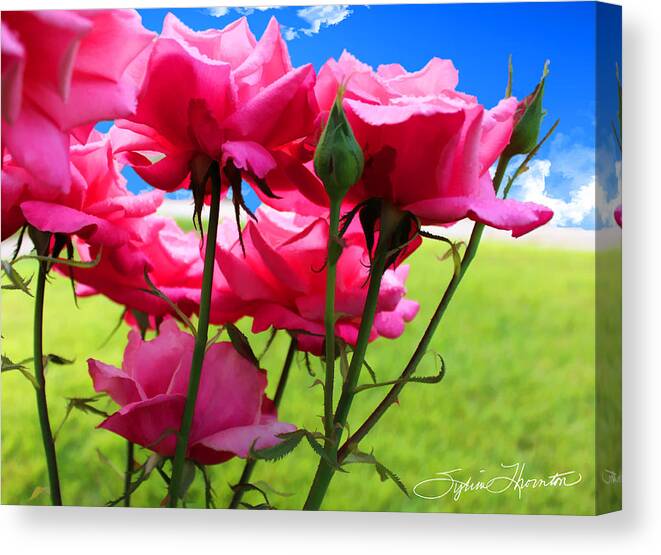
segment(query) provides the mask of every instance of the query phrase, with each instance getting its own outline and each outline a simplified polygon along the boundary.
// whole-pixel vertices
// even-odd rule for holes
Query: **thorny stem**
[[[342,462],[375,425],[391,405],[395,403],[408,378],[413,374],[425,354],[434,335],[452,298],[468,268],[474,259],[485,227],[483,223],[475,223],[458,272],[454,273],[422,337],[411,358],[401,374],[397,384],[393,385],[386,396],[364,422],[342,446],[338,452],[338,462]],[[501,184],[510,159],[502,156],[497,166],[493,181],[495,191],[497,194]]]
[[[131,489],[132,484],[131,479],[134,466],[134,444],[130,441],[126,441],[126,467],[124,479],[124,507],[130,507]]]
[[[364,363],[365,355],[376,312],[379,292],[382,278],[386,267],[392,235],[397,226],[401,214],[393,207],[384,203],[380,219],[380,232],[371,269],[369,285],[360,325],[358,336],[341,395],[335,412],[333,436],[327,438],[324,447],[332,460],[337,456],[337,442],[339,438],[334,438],[336,430],[340,434],[345,427],[362,367]],[[318,510],[323,500],[335,471],[324,459],[320,459],[318,469],[304,506],[304,510]]]
[[[35,376],[37,384],[35,388],[39,422],[47,465],[52,504],[60,506],[62,502],[56,454],[55,445],[49,419],[47,402],[43,352],[43,317],[46,277],[48,270],[48,262],[40,259],[35,297],[35,303],[33,337],[33,353]]]
[[[177,441],[169,492],[169,507],[176,507],[181,494],[180,488],[188,444],[206,349],[208,337],[208,330],[215,257],[217,230],[218,226],[221,189],[219,164],[213,164],[210,170],[212,183],[210,213],[207,233],[199,316],[188,387],[186,402]]]
[[[324,321],[325,327],[325,373],[324,396],[324,424],[325,434],[328,438],[333,436],[333,398],[336,342],[335,337],[335,301],[337,265],[341,250],[338,234],[341,202],[331,202],[329,228],[326,282],[325,311]]]

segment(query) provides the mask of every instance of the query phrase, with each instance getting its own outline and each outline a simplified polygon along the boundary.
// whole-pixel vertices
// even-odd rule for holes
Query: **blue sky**
[[[599,150],[609,159],[605,164],[615,167],[615,144],[610,134],[610,125],[596,124],[595,61],[597,11],[593,2],[543,3],[338,6],[313,7],[140,9],[145,26],[159,32],[165,15],[169,10],[190,27],[198,30],[224,26],[238,17],[246,16],[255,35],[260,36],[272,16],[276,16],[282,26],[294,65],[311,63],[318,69],[330,57],[338,57],[344,48],[371,66],[396,62],[411,70],[418,70],[433,56],[452,59],[459,72],[459,90],[476,95],[485,106],[491,107],[502,97],[506,83],[507,59],[512,53],[514,65],[514,94],[520,98],[530,92],[539,78],[545,59],[551,60],[551,73],[547,83],[545,105],[548,112],[546,128],[560,117],[561,123],[557,133],[543,149],[536,163],[511,192],[517,198],[548,203],[556,212],[555,224],[591,227],[595,226],[595,134],[599,135]],[[603,59],[599,77],[600,91],[599,113],[601,118],[617,118],[617,87],[615,77],[615,62],[619,63],[619,28],[612,21],[613,11],[606,8],[599,12],[599,22],[608,27],[608,41],[600,34]],[[600,172],[605,215],[618,195],[617,176],[614,170]],[[133,174],[128,178],[133,191],[145,188]]]

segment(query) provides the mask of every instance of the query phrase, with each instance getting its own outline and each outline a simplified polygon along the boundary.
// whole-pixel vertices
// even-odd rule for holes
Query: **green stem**
[[[401,381],[392,386],[387,395],[365,421],[344,444],[338,452],[338,461],[342,462],[351,451],[367,434],[392,404],[396,402],[401,391],[405,384],[405,380],[413,374],[426,352],[436,330],[457,288],[474,257],[484,228],[483,224],[478,223],[474,226],[469,243],[458,272],[454,274],[420,341],[407,365],[399,377]]]
[[[285,359],[282,370],[276,390],[273,401],[276,408],[279,408],[288,379],[291,367],[297,348],[297,340],[292,336],[290,343]]]
[[[273,401],[276,408],[279,407],[287,382],[290,370],[297,347],[296,339],[292,337],[285,359],[283,367],[277,386]],[[238,483],[245,484],[249,482],[257,461],[256,459],[248,459],[245,464],[244,468]],[[233,495],[230,503],[228,509],[236,509],[239,505],[245,490],[239,488]]]
[[[483,223],[475,223],[458,272],[454,273],[422,337],[411,358],[400,376],[398,383],[392,386],[387,395],[365,421],[342,446],[339,450],[337,460],[341,463],[346,457],[370,431],[391,405],[395,403],[408,378],[414,373],[426,352],[433,337],[454,294],[462,280],[468,268],[474,259],[485,227]],[[508,157],[502,157],[499,161],[493,182],[495,191],[497,194],[504,177],[509,161]]]
[[[169,507],[176,507],[181,494],[180,487],[190,434],[208,337],[208,330],[215,257],[217,231],[219,218],[220,200],[220,172],[218,164],[213,164],[211,170],[211,201],[204,264],[199,317],[190,374],[186,401],[180,429],[178,435],[169,492]]]
[[[39,421],[49,477],[51,499],[53,505],[62,505],[61,494],[55,446],[49,419],[47,402],[43,352],[43,317],[46,277],[48,270],[48,262],[41,260],[39,264],[37,283],[35,297],[35,304],[33,338],[33,350],[35,377],[37,382],[36,397]]]
[[[392,206],[384,205],[380,219],[381,228],[373,262],[371,268],[370,280],[357,340],[334,418],[334,430],[339,430],[339,435],[345,427],[348,415],[354,396],[360,373],[364,363],[365,355],[375,316],[381,282],[386,266],[392,234],[401,216]],[[321,458],[319,465],[303,510],[318,510],[324,498],[335,470]],[[333,437],[326,439],[325,448],[333,460],[337,455],[337,440]]]
[[[334,433],[333,420],[333,401],[336,346],[335,335],[335,303],[336,285],[337,263],[341,254],[341,248],[338,235],[341,202],[331,202],[328,243],[327,248],[327,263],[325,309],[324,323],[325,327],[325,373],[324,396],[324,427],[326,437],[333,437]]]
[[[132,476],[134,465],[134,444],[128,440],[126,443],[126,467],[124,479],[124,507],[130,507]]]

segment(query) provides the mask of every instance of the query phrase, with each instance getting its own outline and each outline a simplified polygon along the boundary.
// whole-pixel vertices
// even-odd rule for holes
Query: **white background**
[[[624,512],[598,517],[569,517],[387,514],[217,511],[0,507],[0,552],[9,554],[38,553],[111,553],[116,554],[151,553],[232,553],[285,552],[295,554],[375,552],[434,553],[568,553],[651,553],[651,544],[661,546],[661,475],[659,471],[661,430],[661,329],[659,325],[661,281],[661,217],[661,178],[656,163],[661,163],[660,110],[661,3],[655,0],[622,0],[624,11],[624,140],[626,147],[624,166],[624,194],[625,216],[624,247]],[[10,1],[2,0],[2,9],[109,7],[167,7],[211,5],[203,0],[178,0]],[[264,0],[237,2],[219,0],[220,5],[278,4]],[[284,4],[310,4],[288,0],[280,0]]]

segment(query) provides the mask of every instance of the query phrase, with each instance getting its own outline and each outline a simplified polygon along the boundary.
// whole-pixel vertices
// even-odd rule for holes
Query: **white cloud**
[[[230,10],[230,8],[228,7],[210,7],[212,8],[208,8],[208,11],[211,16],[216,17],[222,17],[226,15]]]
[[[592,228],[610,227],[615,225],[613,214],[615,209],[621,202],[621,163],[617,161],[615,151],[602,145],[597,149],[572,141],[568,135],[558,133],[551,143],[547,159],[534,160],[529,165],[529,170],[520,176],[514,184],[511,195],[518,200],[534,202],[547,206],[555,212],[551,223],[558,226],[578,226]]]
[[[551,223],[560,226],[577,226],[589,224],[594,219],[596,187],[594,174],[590,175],[584,175],[582,183],[569,191],[569,201],[552,196],[547,190],[546,181],[551,171],[551,160],[535,160],[529,164],[529,170],[519,177],[515,184],[517,199],[537,203],[549,207],[555,213]],[[572,180],[576,183],[578,175],[574,175]]]
[[[257,11],[265,11],[273,9],[279,9],[283,6],[251,6],[249,7],[212,7],[207,9],[208,13],[212,16],[217,17],[222,17],[228,14],[232,10],[233,10],[242,15],[249,15]]]
[[[252,6],[248,7],[238,7],[234,9],[241,15],[250,15],[257,11],[267,11],[272,9],[275,10],[279,9],[283,6]]]
[[[308,27],[299,29],[299,31],[308,36],[311,36],[318,33],[322,28],[339,24],[348,17],[352,12],[348,5],[327,5],[325,6],[312,6],[298,10],[297,15],[302,19],[308,23]]]
[[[290,41],[303,35],[308,36],[312,36],[319,33],[323,28],[339,24],[352,14],[352,11],[348,5],[323,5],[321,6],[312,6],[300,9],[296,12],[297,16],[305,22],[305,26],[293,26],[281,25],[281,30],[285,40]],[[247,16],[257,11],[265,11],[273,9],[279,9],[283,6],[252,6],[250,7],[222,7],[208,8],[209,14],[215,17],[222,17],[228,14],[232,10],[241,15]]]
[[[553,166],[553,184],[562,183],[562,189],[572,191],[582,186],[595,175],[595,148],[571,141],[570,137],[562,132],[558,132],[553,139],[548,157],[551,161]]]
[[[290,41],[298,37],[298,31],[292,27],[284,26],[285,25],[281,26],[281,31],[285,40]]]

